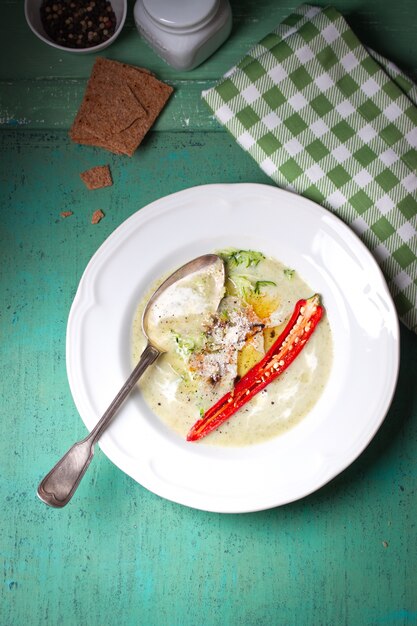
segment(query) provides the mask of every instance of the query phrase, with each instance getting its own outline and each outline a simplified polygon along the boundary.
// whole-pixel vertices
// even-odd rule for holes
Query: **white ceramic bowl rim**
[[[43,0],[25,0],[24,11],[25,9],[25,17],[28,24],[33,33],[41,40],[45,43],[57,49],[67,52],[82,54],[99,51],[111,45],[119,35],[124,25],[127,12],[127,0],[110,0],[114,12],[116,17],[116,28],[114,34],[106,41],[94,46],[82,48],[71,48],[60,45],[53,41],[46,33],[43,27],[40,15],[40,8]]]

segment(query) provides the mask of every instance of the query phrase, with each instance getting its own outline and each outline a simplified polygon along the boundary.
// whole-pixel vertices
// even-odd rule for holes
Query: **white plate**
[[[138,301],[154,280],[199,255],[227,247],[257,249],[297,270],[307,283],[323,297],[334,339],[334,363],[327,386],[316,406],[296,427],[269,442],[243,448],[223,448],[186,442],[160,422],[147,406],[137,391],[129,398],[100,442],[102,450],[117,466],[149,490],[165,498],[194,508],[218,512],[245,512],[266,509],[294,501],[316,490],[346,468],[364,449],[377,431],[387,412],[395,389],[399,363],[399,329],[395,309],[379,268],[366,248],[348,227],[326,210],[294,194],[267,185],[238,184],[195,187],[158,200],[132,215],[101,246],[86,268],[71,309],[67,332],[67,368],[71,390],[80,415],[88,428],[92,429],[131,371],[131,336],[132,322]]]

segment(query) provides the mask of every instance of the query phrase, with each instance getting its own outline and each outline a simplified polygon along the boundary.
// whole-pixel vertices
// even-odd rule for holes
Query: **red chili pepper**
[[[283,373],[301,351],[315,329],[323,313],[319,295],[315,294],[312,298],[299,300],[296,304],[292,315],[284,330],[265,355],[261,361],[254,366],[240,379],[231,392],[226,394],[206,412],[202,418],[196,422],[187,435],[187,441],[196,441],[209,434],[232,416],[239,409],[273,380]]]

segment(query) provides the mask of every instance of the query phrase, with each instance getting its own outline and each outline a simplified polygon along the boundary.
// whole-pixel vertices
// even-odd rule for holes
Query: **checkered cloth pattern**
[[[215,116],[230,132],[241,146],[278,185],[308,197],[329,209],[349,224],[373,253],[386,278],[401,320],[417,333],[417,87],[391,63],[362,45],[341,14],[332,7],[323,8],[302,5],[246,55],[216,86],[202,94]]]

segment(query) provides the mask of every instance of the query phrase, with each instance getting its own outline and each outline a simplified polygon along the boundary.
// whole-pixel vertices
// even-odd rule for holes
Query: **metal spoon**
[[[164,350],[155,346],[148,334],[148,327],[147,323],[150,311],[156,301],[166,289],[185,277],[208,268],[217,263],[219,271],[223,273],[223,284],[224,282],[224,266],[221,258],[213,254],[208,254],[199,257],[189,262],[180,268],[164,281],[151,297],[145,308],[142,318],[142,328],[147,341],[147,345],[143,352],[137,365],[99,421],[87,437],[73,445],[44,478],[39,485],[37,492],[41,500],[51,506],[60,508],[66,505],[74,494],[94,455],[94,446],[122,404],[128,396],[143,373],[159,356]]]

